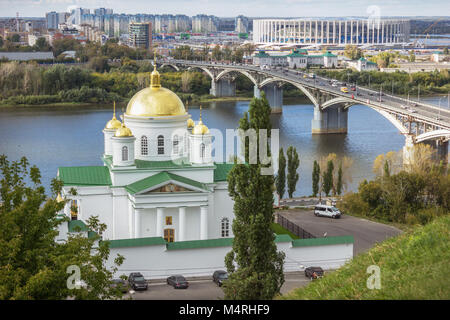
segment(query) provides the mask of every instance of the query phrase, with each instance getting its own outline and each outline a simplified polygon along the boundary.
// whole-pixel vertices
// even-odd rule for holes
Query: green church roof
[[[297,239],[292,241],[292,246],[295,247],[313,246],[328,245],[354,243],[354,239],[351,235],[349,236],[337,236],[331,237],[317,238],[301,239]]]
[[[184,177],[165,171],[159,173],[143,179],[135,182],[126,186],[125,188],[130,194],[134,194],[138,193],[142,191],[169,181],[175,181],[195,187],[200,189],[207,190],[207,188],[204,184],[194,180]]]
[[[103,166],[83,166],[79,167],[58,167],[58,178],[63,182],[65,186],[109,186],[112,184],[110,175],[108,167]]]
[[[214,171],[214,181],[227,181],[227,177],[229,172],[232,168],[234,164],[232,163],[215,163],[216,168]]]

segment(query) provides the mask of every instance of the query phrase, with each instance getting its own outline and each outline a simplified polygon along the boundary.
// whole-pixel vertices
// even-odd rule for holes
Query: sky
[[[448,15],[450,11],[450,0],[381,0],[377,1],[359,0],[188,0],[59,0],[0,0],[0,17],[9,17],[16,16],[17,11],[21,17],[44,17],[46,12],[53,11],[61,12],[66,11],[72,7],[80,7],[92,9],[100,7],[112,8],[115,13],[124,13],[133,14],[138,13],[161,14],[184,14],[190,16],[202,13],[222,17],[233,17],[241,14],[251,17],[322,17],[367,16],[375,14],[382,16],[435,16]]]

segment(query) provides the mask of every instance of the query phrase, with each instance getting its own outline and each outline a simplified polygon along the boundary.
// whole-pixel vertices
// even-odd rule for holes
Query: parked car
[[[175,289],[180,288],[182,288],[187,289],[189,286],[189,284],[187,280],[181,275],[175,275],[167,278],[167,283],[168,285],[172,285]]]
[[[324,273],[323,269],[320,267],[307,267],[305,270],[305,276],[311,279],[312,280],[317,279],[323,277]]]
[[[114,279],[112,280],[112,284],[109,286],[112,288],[116,288],[120,289],[121,292],[124,293],[128,292],[128,285],[126,281],[122,279],[118,278],[120,279]]]
[[[148,289],[148,285],[145,279],[141,273],[137,272],[133,273],[130,273],[128,280],[128,282],[130,286],[133,290],[146,290]]]
[[[218,270],[214,272],[213,277],[213,282],[215,282],[219,287],[222,286],[223,282],[223,281],[228,279],[228,275],[226,271],[220,270]]]
[[[334,218],[340,218],[341,216],[341,212],[336,207],[328,205],[323,205],[319,204],[315,206],[314,211],[315,216],[324,216]]]

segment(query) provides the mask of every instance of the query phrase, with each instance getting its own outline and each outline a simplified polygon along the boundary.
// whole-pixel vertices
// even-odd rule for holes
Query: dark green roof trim
[[[68,221],[68,231],[71,232],[87,232],[89,231],[85,223],[81,220],[72,220]]]
[[[264,52],[266,51],[260,51],[253,57],[262,57],[269,58],[272,57],[268,54]]]
[[[136,159],[135,162],[137,168],[140,169],[144,169],[153,168],[157,169],[162,168],[181,168],[192,167],[191,163],[185,158],[183,158],[178,161],[175,162],[171,160],[163,161],[149,161]]]
[[[217,239],[198,240],[188,241],[180,241],[167,243],[167,250],[172,250],[193,249],[209,248],[216,247],[223,247],[232,246],[233,240],[233,238],[221,238]]]
[[[131,194],[135,194],[168,181],[176,181],[180,183],[186,184],[197,188],[202,189],[207,191],[208,190],[205,184],[199,182],[188,178],[184,177],[165,171],[159,173],[154,175],[135,182],[126,186],[125,189]]]
[[[354,239],[353,236],[335,236],[333,237],[316,238],[304,239],[297,239],[292,241],[292,246],[294,247],[315,246],[327,245],[344,244],[354,243]]]
[[[283,242],[292,242],[293,240],[290,235],[286,234],[279,234],[281,235],[276,235],[275,241],[276,243]]]
[[[216,169],[215,167],[214,174],[214,180],[215,182],[222,181],[227,181],[227,177],[229,172],[232,168],[234,164],[232,163],[215,163]]]
[[[135,247],[147,246],[162,245],[166,245],[166,241],[161,237],[147,237],[145,238],[127,239],[109,240],[109,247],[112,248]]]
[[[110,186],[112,185],[109,169],[105,166],[83,166],[79,167],[58,167],[58,179],[62,181],[65,186]]]

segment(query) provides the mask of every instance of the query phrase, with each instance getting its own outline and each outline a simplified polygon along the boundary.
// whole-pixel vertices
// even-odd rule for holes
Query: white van
[[[325,216],[333,218],[339,218],[341,217],[341,213],[336,207],[327,205],[316,205],[314,209],[314,214],[317,216]]]

